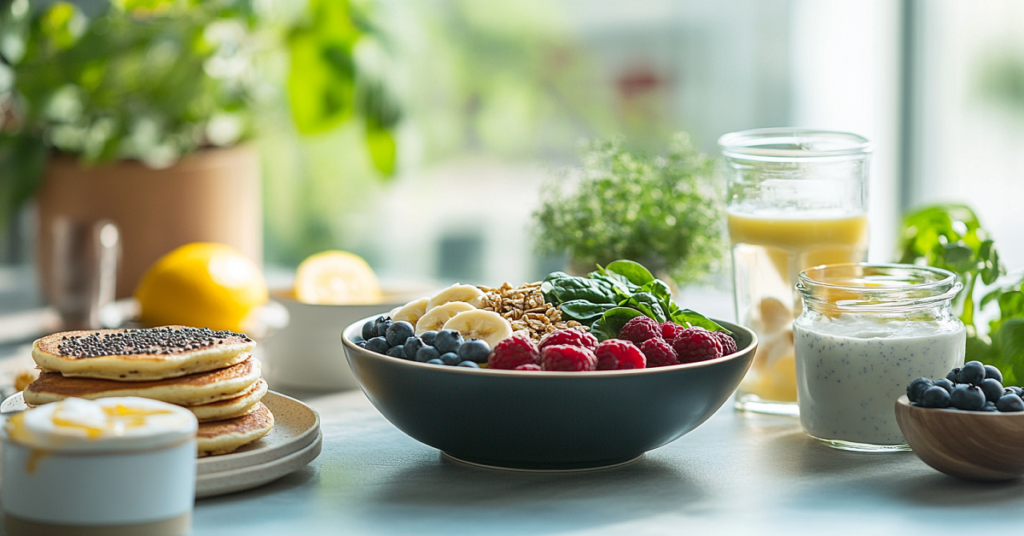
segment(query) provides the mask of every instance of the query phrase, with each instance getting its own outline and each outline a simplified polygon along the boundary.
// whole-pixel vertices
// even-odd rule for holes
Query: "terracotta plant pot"
[[[37,196],[39,219],[37,238],[37,264],[43,289],[49,297],[53,279],[52,258],[55,220],[64,217],[79,221],[112,220],[119,227],[122,259],[117,275],[116,296],[122,298],[130,296],[145,270],[162,255],[183,244],[199,241],[219,242],[237,248],[258,265],[262,265],[262,211],[259,157],[251,147],[243,147],[208,150],[184,158],[170,168],[155,170],[135,161],[122,161],[107,165],[84,167],[73,157],[65,155],[53,156],[49,161]]]

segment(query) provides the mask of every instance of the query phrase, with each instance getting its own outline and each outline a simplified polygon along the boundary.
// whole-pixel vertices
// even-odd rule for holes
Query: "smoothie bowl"
[[[373,327],[393,320],[375,316],[351,324],[341,337],[353,373],[368,398],[385,417],[406,434],[461,461],[504,468],[546,470],[568,470],[610,466],[628,462],[693,430],[720,408],[736,388],[751,363],[758,339],[748,328],[710,320],[691,311],[677,310],[679,323],[659,322],[630,310],[625,297],[587,325],[586,320],[557,296],[560,288],[580,288],[591,283],[566,280],[547,285],[564,274],[555,273],[542,285],[519,287],[535,305],[522,310],[540,310],[558,301],[556,312],[547,309],[548,324],[533,318],[513,319],[506,328],[492,318],[508,315],[493,299],[493,288],[482,297],[467,288],[459,289],[462,298],[481,307],[454,313],[440,331],[422,330],[435,322],[430,313],[438,304],[424,310],[416,335],[407,338],[395,333],[403,320],[394,321],[383,338]],[[687,334],[718,350],[706,359],[686,357]],[[731,344],[724,351],[698,323],[730,333]],[[455,328],[462,330],[465,341],[453,352],[448,337],[460,338]],[[668,344],[660,328],[679,333]],[[520,290],[509,287],[499,294],[514,296]],[[668,298],[659,311],[674,308]],[[494,350],[476,353],[477,346]],[[632,285],[634,291],[649,283]],[[401,310],[394,318],[406,318]]]

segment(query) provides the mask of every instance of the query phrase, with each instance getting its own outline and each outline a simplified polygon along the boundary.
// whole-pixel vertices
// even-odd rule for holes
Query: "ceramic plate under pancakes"
[[[197,459],[197,475],[205,475],[230,471],[265,464],[288,456],[310,446],[318,436],[320,428],[320,421],[318,413],[307,405],[290,397],[269,390],[262,400],[275,416],[275,426],[266,436],[231,453]],[[0,413],[10,413],[27,409],[20,392],[6,399],[0,406]]]
[[[225,471],[198,475],[196,485],[196,498],[198,499],[246,490],[261,486],[278,479],[303,467],[315,459],[321,451],[323,434],[318,431],[313,441],[304,447],[286,456],[261,464]]]

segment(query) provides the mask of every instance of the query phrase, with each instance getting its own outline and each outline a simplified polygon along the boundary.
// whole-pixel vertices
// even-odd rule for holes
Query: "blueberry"
[[[463,337],[458,331],[443,329],[438,332],[433,344],[441,353],[456,352],[461,344],[463,343]]]
[[[367,341],[366,349],[373,352],[384,354],[388,351],[389,347],[388,343],[384,337],[373,337]]]
[[[1007,394],[1000,398],[996,405],[998,411],[1005,412],[1019,412],[1024,411],[1024,401],[1017,394]]]
[[[374,330],[375,334],[380,324],[386,320],[390,320],[390,316],[383,315],[378,317],[373,321],[374,323]]]
[[[933,381],[924,377],[920,377],[911,381],[907,388],[907,393],[908,399],[912,402],[918,402],[922,393],[927,389],[933,386]]]
[[[986,402],[985,396],[979,387],[973,385],[969,385],[962,388],[955,389],[951,395],[951,403],[955,408],[963,410],[978,411],[982,410]]]
[[[458,350],[458,355],[461,361],[472,361],[478,363],[483,363],[487,362],[490,352],[490,348],[486,341],[478,339],[472,339],[463,343]]]
[[[427,362],[433,359],[439,359],[441,354],[439,352],[435,347],[429,346],[422,346],[416,353],[415,360],[421,362]]]
[[[1003,382],[1003,377],[1000,371],[995,367],[991,365],[983,365],[986,373],[986,379],[994,379],[1001,383]]]
[[[402,345],[394,346],[387,351],[387,355],[393,357],[402,358],[400,359],[405,359],[404,351],[404,347]]]
[[[393,346],[401,345],[410,337],[415,336],[415,330],[411,323],[404,321],[399,321],[391,324],[391,325],[386,331],[386,340]]]
[[[437,335],[437,331],[426,331],[419,336],[426,345],[434,345],[434,342]]]
[[[361,348],[365,348],[367,343],[367,341],[365,340],[359,340],[361,341],[357,341],[355,344]]]
[[[461,367],[472,368],[480,368],[478,364],[472,361],[463,361],[457,364],[457,366]]]
[[[427,364],[442,365],[446,364],[440,359],[431,359],[428,361],[426,361]]]
[[[985,404],[980,411],[987,412],[996,412],[997,408],[995,404],[991,402],[986,402]]]
[[[959,376],[961,369],[960,367],[954,367],[945,377],[954,384],[959,383]]]
[[[923,407],[930,408],[947,408],[950,404],[950,393],[942,387],[938,386],[933,386],[924,390],[919,399],[918,404]]]
[[[368,321],[363,325],[361,334],[363,339],[368,340],[376,336],[376,327],[374,321]]]
[[[966,383],[978,385],[985,379],[985,369],[981,362],[977,361],[972,361],[967,363],[962,367],[958,376],[957,383]]]
[[[992,378],[985,378],[979,385],[986,397],[987,401],[994,403],[1000,399],[1003,395],[1003,387],[1000,382]]]
[[[387,329],[394,323],[390,318],[386,318],[377,324],[376,331],[376,335],[382,337],[386,337]]]
[[[461,360],[459,356],[455,353],[451,352],[448,352],[441,355],[440,360],[446,365],[454,366],[458,364]]]
[[[425,346],[423,342],[420,338],[414,336],[406,339],[403,346],[404,346],[405,357],[411,360],[416,358],[416,355],[419,349]]]
[[[934,385],[941,387],[947,391],[948,393],[952,393],[954,386],[953,382],[945,378],[934,380]]]
[[[1012,386],[1008,388],[1008,389],[1012,390],[1014,394],[1015,394],[1019,397],[1023,397],[1021,398],[1024,399],[1024,391],[1021,387],[1013,386]]]

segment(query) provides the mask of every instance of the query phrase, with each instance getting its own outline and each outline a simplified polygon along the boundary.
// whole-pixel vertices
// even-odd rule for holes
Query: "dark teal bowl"
[[[757,344],[756,335],[746,328],[718,320],[735,334],[740,351],[717,360],[649,369],[584,372],[538,372],[474,369],[426,364],[373,353],[357,346],[363,324],[375,316],[357,322],[347,327],[341,336],[350,366],[364,393],[385,418],[406,434],[457,459],[471,463],[508,468],[544,470],[581,469],[621,464],[681,437],[703,423],[728,400],[750,366]]]

